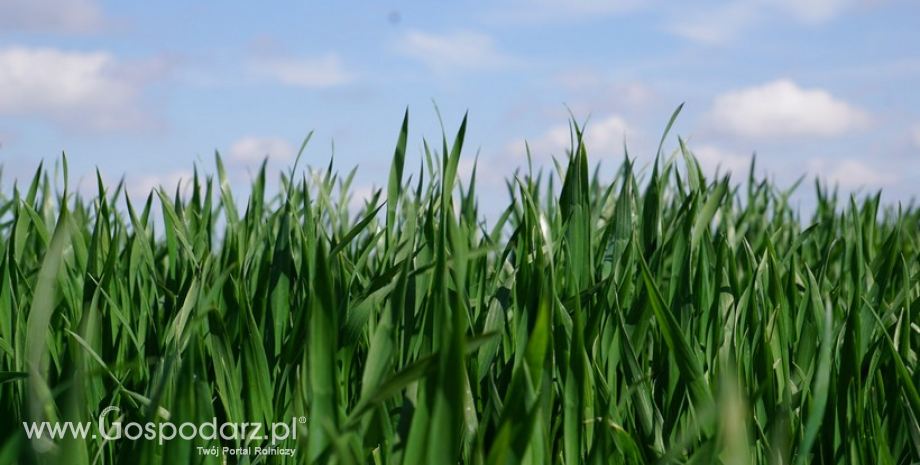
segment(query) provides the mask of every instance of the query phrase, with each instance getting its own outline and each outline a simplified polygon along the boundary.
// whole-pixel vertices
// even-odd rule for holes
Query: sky
[[[305,136],[314,131],[301,163],[324,168],[334,154],[335,165],[343,174],[358,166],[354,184],[357,199],[384,185],[404,112],[410,110],[409,166],[419,166],[424,140],[441,141],[436,103],[450,138],[468,111],[469,123],[460,172],[468,173],[476,161],[482,208],[506,201],[505,179],[527,164],[525,140],[537,165],[552,167],[552,157],[563,158],[569,143],[569,117],[586,124],[588,154],[611,177],[623,160],[624,146],[640,167],[649,165],[672,111],[685,104],[664,149],[670,153],[681,135],[709,174],[728,171],[743,179],[756,152],[758,173],[788,187],[802,175],[817,176],[847,192],[872,193],[881,188],[886,203],[909,202],[920,190],[920,115],[920,2],[903,0],[749,0],[679,2],[624,0],[472,0],[352,2],[253,2],[53,0],[0,0],[0,191],[8,192],[13,182],[27,183],[41,161],[53,166],[66,152],[72,182],[91,192],[96,169],[111,184],[123,178],[132,196],[145,196],[151,188],[187,182],[194,168],[214,174],[214,152],[219,151],[238,190],[244,187],[266,155],[271,173],[291,166]],[[810,182],[799,189],[803,206],[813,191]]]

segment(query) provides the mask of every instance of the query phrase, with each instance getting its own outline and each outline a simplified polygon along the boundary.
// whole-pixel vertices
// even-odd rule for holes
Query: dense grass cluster
[[[341,178],[332,170],[281,173],[278,195],[268,195],[265,167],[256,175],[245,209],[235,203],[219,156],[216,177],[195,175],[188,196],[159,191],[140,202],[100,181],[96,198],[84,199],[60,186],[40,167],[29,186],[0,201],[0,463],[96,464],[275,463],[411,464],[624,463],[906,463],[920,461],[920,402],[917,371],[920,210],[881,208],[878,196],[843,201],[817,183],[818,205],[811,218],[802,218],[788,203],[789,193],[751,175],[743,185],[724,177],[706,179],[683,141],[672,155],[663,152],[640,176],[627,158],[610,184],[591,171],[580,128],[573,124],[573,150],[552,175],[527,172],[508,181],[508,209],[487,227],[479,214],[474,173],[466,186],[457,179],[466,120],[453,142],[434,149],[425,143],[420,172],[404,177],[408,119],[402,125],[386,190],[374,194],[360,212],[348,211],[349,177]],[[120,422],[275,422],[306,416],[296,438],[274,445],[258,440],[115,441],[26,439],[23,421],[94,421],[106,406],[118,406]],[[297,448],[297,457],[200,456],[198,446]],[[154,209],[162,210],[163,224],[153,225]]]

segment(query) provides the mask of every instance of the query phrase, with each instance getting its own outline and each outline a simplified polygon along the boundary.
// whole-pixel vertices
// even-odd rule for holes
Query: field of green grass
[[[801,213],[788,203],[793,186],[777,186],[748,173],[707,179],[684,142],[664,136],[654,165],[635,166],[626,158],[615,174],[595,171],[578,125],[573,124],[573,151],[550,172],[521,172],[508,180],[507,209],[489,223],[482,221],[475,179],[457,180],[466,119],[454,137],[424,144],[421,160],[407,154],[408,114],[399,131],[388,182],[357,211],[347,209],[350,178],[328,169],[256,173],[247,202],[236,203],[219,156],[213,177],[197,171],[188,196],[161,189],[145,198],[128,198],[123,185],[99,185],[95,197],[81,198],[67,183],[66,160],[61,181],[41,166],[0,201],[0,464],[301,464],[540,464],[771,463],[905,464],[920,461],[918,255],[920,209],[880,205],[879,194],[850,199],[808,179],[798,189],[814,186],[818,207]],[[108,405],[120,408],[105,418],[106,428],[114,424],[293,423],[295,432],[273,445],[270,439],[129,439],[28,437],[23,422],[93,422]],[[296,449],[295,455],[225,455],[222,449]],[[415,174],[404,173],[407,163],[422,164]]]

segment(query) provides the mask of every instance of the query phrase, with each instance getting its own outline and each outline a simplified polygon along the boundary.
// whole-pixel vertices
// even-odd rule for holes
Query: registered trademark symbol
[[[301,416],[299,419],[299,423],[304,424],[308,421],[307,420],[305,416]]]

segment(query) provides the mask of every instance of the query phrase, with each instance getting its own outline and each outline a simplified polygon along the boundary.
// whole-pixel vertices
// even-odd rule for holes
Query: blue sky
[[[524,140],[528,141],[538,164],[565,155],[569,111],[588,124],[588,151],[612,173],[622,160],[624,137],[631,156],[647,164],[673,109],[687,102],[673,132],[686,138],[707,172],[721,166],[743,176],[755,151],[760,172],[787,186],[802,174],[822,177],[847,191],[884,189],[887,202],[908,201],[920,193],[920,118],[920,3],[903,0],[744,0],[688,2],[617,0],[545,0],[337,2],[123,2],[92,0],[0,0],[0,160],[4,167],[1,189],[32,174],[41,159],[52,164],[66,151],[72,175],[88,188],[97,167],[109,182],[124,176],[134,196],[160,184],[172,188],[197,166],[213,173],[213,151],[220,150],[235,181],[242,187],[266,154],[274,170],[289,165],[306,133],[316,131],[304,157],[307,163],[325,167],[334,148],[336,165],[342,172],[360,166],[355,183],[361,196],[384,184],[403,111],[410,108],[410,166],[417,165],[423,137],[439,141],[440,130],[432,101],[437,102],[449,133],[454,133],[467,109],[470,119],[463,170],[469,170],[478,152],[480,183],[487,194],[504,195],[503,179],[525,163]],[[673,136],[665,148],[677,147]]]

